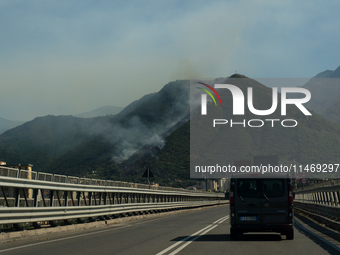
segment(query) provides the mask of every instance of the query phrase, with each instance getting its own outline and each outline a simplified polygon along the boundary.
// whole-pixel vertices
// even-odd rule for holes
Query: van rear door
[[[247,179],[245,178],[235,179],[235,193],[234,197],[235,203],[235,224],[257,225],[262,222],[261,216],[262,210],[261,208],[263,203],[262,200],[262,184],[260,179],[252,178]]]
[[[288,190],[287,179],[281,178],[271,178],[269,179],[262,179],[262,200],[261,204],[262,212],[262,223],[267,225],[268,224],[284,224],[288,223]]]
[[[288,223],[288,194],[287,179],[283,178],[270,178],[266,179],[254,178],[239,178],[235,183],[235,193],[234,197],[235,201],[235,223],[251,227],[253,225],[261,226],[259,225],[279,225]]]

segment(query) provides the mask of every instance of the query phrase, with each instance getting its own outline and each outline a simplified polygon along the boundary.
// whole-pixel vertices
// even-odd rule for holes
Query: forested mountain
[[[278,154],[280,162],[313,163],[326,163],[339,162],[340,141],[340,127],[325,119],[313,111],[311,116],[305,116],[294,106],[288,107],[286,118],[296,119],[299,125],[294,128],[283,128],[278,121],[274,129],[267,123],[261,128],[241,127],[233,128],[223,125],[217,127],[217,132],[210,132],[211,123],[206,123],[203,117],[194,110],[190,112],[189,101],[190,82],[186,79],[167,83],[159,92],[148,95],[133,103],[116,115],[96,118],[78,118],[71,116],[48,116],[39,118],[6,132],[0,136],[0,158],[10,164],[34,164],[34,171],[39,171],[78,176],[84,176],[141,182],[146,181],[140,177],[148,166],[155,175],[155,181],[161,184],[184,187],[196,182],[189,177],[190,159],[198,152],[199,146],[192,146],[190,152],[190,137],[196,129],[190,129],[190,123],[205,125],[207,129],[202,129],[202,143],[206,152],[202,160],[210,155],[220,154],[226,164],[237,160],[246,159],[251,160],[254,155],[269,155]],[[241,75],[234,75],[230,78],[219,79],[219,83],[228,83],[237,85],[246,96],[247,87],[254,87],[254,108],[259,109],[269,109],[272,103],[272,90],[256,81]],[[229,90],[219,90],[223,106],[223,112],[211,102],[208,106],[209,115],[219,117],[232,118],[232,99]],[[246,110],[245,115],[235,119],[258,119],[259,117]],[[279,108],[267,118],[283,119]]]

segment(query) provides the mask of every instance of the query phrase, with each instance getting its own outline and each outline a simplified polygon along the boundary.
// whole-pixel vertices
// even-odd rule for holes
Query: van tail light
[[[235,206],[234,193],[234,188],[235,190],[234,182],[231,182],[230,185],[229,199],[230,207],[230,217],[233,218],[235,217],[235,211],[234,204]]]
[[[233,205],[234,203],[234,192],[232,191],[230,191],[230,195],[229,199],[230,205]]]
[[[293,191],[291,186],[289,189],[289,205],[293,205]]]
[[[289,211],[289,217],[292,217],[293,213],[291,208]]]

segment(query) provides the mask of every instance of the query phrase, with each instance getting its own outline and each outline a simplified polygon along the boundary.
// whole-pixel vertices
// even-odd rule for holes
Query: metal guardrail
[[[167,210],[183,208],[188,208],[220,204],[226,203],[226,201],[208,201],[186,202],[160,203],[152,203],[138,204],[134,203],[128,204],[104,205],[98,206],[62,207],[38,207],[34,208],[30,207],[20,208],[6,207],[0,209],[0,224],[15,224],[33,222],[42,222],[60,220],[66,220],[80,218],[84,218],[97,217],[107,215],[106,216],[126,213]]]
[[[296,206],[307,211],[313,212],[317,214],[324,215],[324,216],[336,219],[340,219],[340,207],[329,206],[325,205],[320,205],[312,203],[307,203],[295,202],[295,206]]]
[[[327,181],[316,183],[299,189],[295,191],[295,196],[294,203],[295,207],[301,209],[306,212],[310,214],[310,216],[335,228],[338,229],[340,228],[340,180],[327,180]]]
[[[141,184],[74,177],[75,176],[54,175],[10,168],[0,167],[0,224],[16,224],[34,222],[87,218],[125,213],[164,210],[187,207],[194,207],[226,203],[223,193],[195,192],[183,189],[179,189],[168,187],[161,187]]]

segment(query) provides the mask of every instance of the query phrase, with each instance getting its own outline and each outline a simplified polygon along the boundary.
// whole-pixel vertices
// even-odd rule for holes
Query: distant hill
[[[48,171],[46,166],[62,155],[81,143],[93,137],[104,129],[105,119],[88,119],[78,118],[71,116],[50,116],[40,117],[25,123],[4,133],[0,137],[0,158],[10,164],[32,164],[37,168],[34,170]],[[102,126],[98,124],[102,122]]]
[[[327,70],[316,75],[315,78],[340,78],[340,65],[336,70],[332,71],[333,70]]]
[[[340,106],[339,102],[340,94],[340,65],[336,70],[332,71],[331,70],[327,70],[318,74],[306,83],[303,87],[307,89],[311,92],[312,97],[310,101],[305,105],[310,109],[311,109],[321,115],[335,123],[340,124]]]
[[[104,106],[96,109],[92,111],[87,112],[76,115],[75,116],[75,117],[88,118],[96,117],[101,116],[111,115],[115,115],[122,111],[125,108],[121,107],[113,106],[108,105],[110,106]]]
[[[117,114],[111,118],[111,122],[113,123],[117,122],[123,118],[128,114],[134,110],[136,108],[140,106],[140,105],[148,100],[156,94],[157,93],[152,93],[145,95],[139,99],[134,101],[127,106],[121,111]]]
[[[0,134],[1,134],[8,130],[20,125],[24,123],[23,121],[15,121],[9,120],[2,118],[0,118]]]
[[[152,94],[141,97],[143,98],[135,101],[129,105],[122,111],[118,114],[92,118],[80,118],[72,116],[50,116],[39,117],[22,125],[7,131],[0,135],[0,159],[10,164],[33,164],[35,171],[51,172],[50,167],[55,167],[55,161],[61,157],[67,157],[72,151],[79,147],[84,146],[89,143],[98,136],[132,111],[146,100],[152,96]],[[73,162],[78,162],[77,167],[85,162],[82,154],[81,159],[73,158]]]

